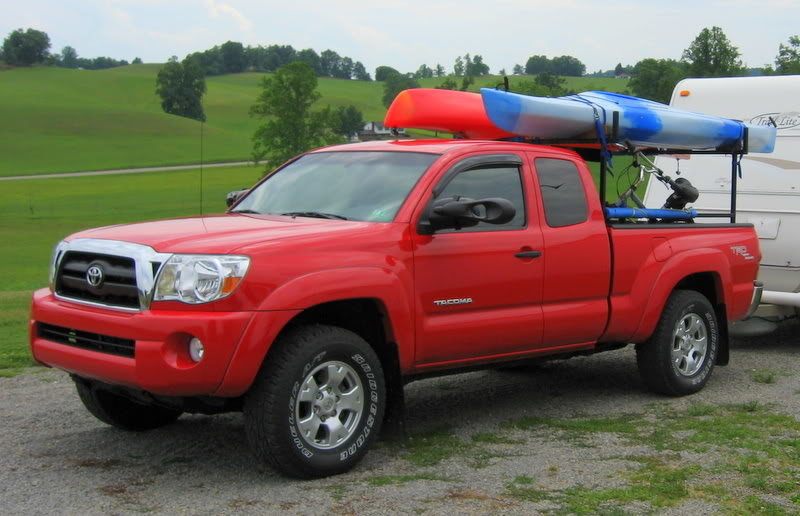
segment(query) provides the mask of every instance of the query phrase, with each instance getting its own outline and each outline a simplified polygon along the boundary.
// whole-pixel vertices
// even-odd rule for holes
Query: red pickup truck
[[[32,352],[38,362],[70,372],[85,407],[101,421],[126,430],[146,430],[171,423],[183,413],[244,412],[245,433],[256,455],[288,476],[315,477],[344,472],[358,463],[385,422],[402,420],[404,383],[433,374],[615,349],[633,342],[644,383],[659,394],[686,395],[702,389],[714,366],[728,361],[727,323],[743,317],[751,305],[760,254],[757,237],[751,224],[609,222],[586,163],[573,151],[522,143],[464,140],[374,142],[330,147],[302,154],[246,192],[226,214],[91,229],[67,237],[53,252],[50,286],[34,293],[30,326]]]

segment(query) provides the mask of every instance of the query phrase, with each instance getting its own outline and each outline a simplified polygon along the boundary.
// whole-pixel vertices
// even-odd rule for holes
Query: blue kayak
[[[609,92],[593,91],[558,98],[529,96],[483,87],[481,93],[485,110],[491,121],[498,127],[509,132],[527,137],[547,139],[596,138],[595,115],[599,116],[607,135],[612,133],[612,112],[619,111],[618,140],[627,140],[637,146],[692,150],[706,150],[724,148],[738,142],[743,136],[744,128],[748,127],[748,152],[768,153],[774,150],[777,128],[767,125],[756,125],[709,115],[681,110],[653,101]]]

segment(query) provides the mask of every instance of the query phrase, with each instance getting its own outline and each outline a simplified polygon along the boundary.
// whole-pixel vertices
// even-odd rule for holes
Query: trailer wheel
[[[379,359],[367,342],[351,331],[332,326],[314,325],[292,329],[275,343],[245,400],[244,409],[245,431],[251,447],[257,457],[284,474],[299,478],[314,478],[343,473],[358,463],[380,431],[386,400],[384,377]]]
[[[700,391],[711,376],[717,357],[719,345],[719,336],[718,323],[713,307],[706,297],[698,292],[690,290],[677,290],[670,295],[654,333],[647,342],[637,345],[637,362],[642,379],[649,389],[658,393],[675,396],[687,395]]]
[[[155,429],[173,423],[183,412],[154,405],[144,405],[104,389],[94,387],[91,383],[76,377],[74,380],[79,397],[87,410],[100,421],[120,429],[130,431],[145,431]]]

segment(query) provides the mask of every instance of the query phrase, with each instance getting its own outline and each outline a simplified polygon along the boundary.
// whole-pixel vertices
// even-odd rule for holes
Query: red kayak
[[[477,93],[438,89],[419,88],[406,90],[399,93],[389,108],[384,120],[384,126],[392,128],[414,128],[445,132],[473,139],[497,139],[517,136],[495,126],[488,117],[485,111],[481,95]]]

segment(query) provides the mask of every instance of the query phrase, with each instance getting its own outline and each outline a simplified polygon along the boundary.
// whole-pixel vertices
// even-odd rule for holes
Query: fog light
[[[204,353],[204,346],[201,340],[197,337],[193,337],[189,342],[189,354],[191,359],[195,362],[199,362],[202,360]]]

